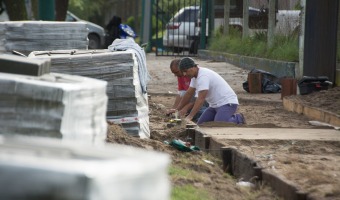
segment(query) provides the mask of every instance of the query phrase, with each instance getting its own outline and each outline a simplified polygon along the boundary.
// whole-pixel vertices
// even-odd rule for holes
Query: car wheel
[[[91,49],[99,49],[100,47],[100,41],[99,37],[93,34],[89,34],[88,36],[89,42],[88,48]]]

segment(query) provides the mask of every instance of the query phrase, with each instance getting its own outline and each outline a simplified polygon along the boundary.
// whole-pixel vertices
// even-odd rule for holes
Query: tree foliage
[[[89,19],[93,16],[99,15],[103,14],[100,12],[105,9],[104,8],[110,4],[110,0],[95,0],[97,1],[89,0],[69,0],[69,10],[80,18],[88,20]]]
[[[198,5],[200,4],[200,0],[184,0],[186,1],[180,0],[159,0],[157,5],[155,5],[154,9],[153,7],[154,11],[158,10],[158,14],[163,14],[163,18],[168,21],[169,19],[173,17],[173,15],[177,12],[182,8],[186,6],[193,6]]]
[[[69,10],[80,18],[95,23],[104,27],[106,22],[104,21],[105,19],[105,12],[107,12],[108,8],[112,7],[112,6],[114,2],[113,0],[95,0],[97,1],[89,0],[69,0]]]
[[[201,1],[202,0],[184,0],[186,1],[180,0],[159,0],[158,2],[153,5],[152,26],[152,33],[154,34],[158,34],[156,30],[162,30],[165,28],[161,26],[164,25],[182,8],[188,6],[199,6]],[[158,15],[156,18],[156,14]]]
[[[13,21],[23,20],[27,20],[27,13],[25,5],[25,0],[14,0],[16,1],[10,0],[3,0],[4,5],[5,4],[7,12],[8,15],[10,20]]]
[[[27,10],[26,8],[26,4],[25,0],[15,0],[17,1],[9,0],[2,0],[6,8],[7,13],[11,21],[26,20],[34,20],[39,19],[39,0],[32,0],[30,1],[31,5],[30,7],[32,14],[32,16],[28,16]],[[66,16],[66,12],[68,9],[68,1],[70,0],[56,0],[55,2],[55,6],[56,20],[59,21],[64,21]]]

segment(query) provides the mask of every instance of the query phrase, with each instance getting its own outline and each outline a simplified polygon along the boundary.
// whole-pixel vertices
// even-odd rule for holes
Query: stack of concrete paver
[[[40,76],[32,76],[4,73],[0,73],[0,133],[32,135],[60,138],[63,140],[69,140],[93,144],[103,144],[106,138],[107,130],[106,114],[107,100],[106,89],[107,83],[104,81],[83,77],[64,74],[52,73],[44,74]]]
[[[170,199],[170,184],[168,174],[168,167],[170,160],[168,155],[120,145],[114,145],[95,146],[66,141],[61,143],[56,139],[36,137],[28,137],[20,136],[12,137],[0,136],[0,168],[1,172],[0,181],[0,199],[43,199],[66,200],[125,200],[129,199],[154,200],[165,200]]]
[[[51,58],[26,58],[7,54],[0,56],[0,169],[0,199],[24,199],[87,200],[109,200],[140,199],[155,200],[162,199],[166,200],[170,198],[170,184],[168,174],[168,167],[170,160],[168,155],[125,146],[106,144],[107,128],[106,112],[108,99],[106,91],[107,87],[106,81],[80,76],[57,73],[50,73]],[[145,97],[146,93],[142,93],[139,81],[137,63],[133,53],[126,52],[118,54],[121,60],[112,62],[119,64],[116,68],[100,68],[101,72],[92,77],[109,77],[115,81],[111,86],[112,91],[116,86],[121,93],[112,92],[113,96],[118,98],[119,105],[114,105],[136,114],[136,107],[147,104],[146,98],[141,99],[137,97],[140,93]],[[84,76],[90,73],[96,73],[96,65],[92,65],[93,69],[82,68],[77,65],[71,65]],[[83,59],[75,59],[73,63],[80,62],[81,67],[85,62],[102,63],[95,59],[89,59],[86,55]],[[112,63],[111,53],[106,52],[109,56],[105,62]]]
[[[88,45],[88,40],[87,38],[88,30],[85,22],[58,22],[36,21],[12,21],[8,22],[0,22],[0,53],[9,53],[14,50],[18,51],[26,55],[33,51],[53,50],[62,49],[87,49]]]
[[[140,69],[137,62],[134,52],[128,50],[126,51],[117,51],[113,52],[106,50],[60,50],[58,51],[35,51],[30,54],[29,58],[51,58],[51,71],[54,72],[70,74],[84,76],[104,80],[108,82],[107,89],[108,102],[107,113],[107,119],[115,123],[122,124],[123,127],[130,135],[143,138],[147,138],[150,137],[147,94],[142,90],[138,73]]]

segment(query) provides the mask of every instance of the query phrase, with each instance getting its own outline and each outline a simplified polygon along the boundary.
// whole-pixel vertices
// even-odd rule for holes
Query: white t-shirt
[[[198,67],[198,73],[197,78],[192,78],[190,83],[190,87],[196,88],[197,93],[198,92],[204,90],[208,90],[208,93],[206,97],[206,101],[208,102],[210,107],[216,108],[229,103],[234,104],[239,104],[238,101],[237,96],[233,90],[229,85],[220,75],[215,72],[211,70],[206,68]]]

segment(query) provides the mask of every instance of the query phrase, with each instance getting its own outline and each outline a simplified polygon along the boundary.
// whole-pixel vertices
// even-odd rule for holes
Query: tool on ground
[[[173,116],[174,116],[174,118],[169,120],[169,123],[167,125],[168,128],[174,127],[176,125],[181,124],[182,121],[179,117],[177,109],[176,111]]]

